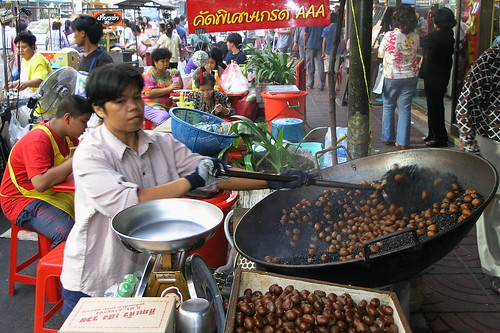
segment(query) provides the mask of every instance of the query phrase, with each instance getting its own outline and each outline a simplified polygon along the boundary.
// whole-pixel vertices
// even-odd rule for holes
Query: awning
[[[147,0],[124,0],[126,1],[119,2],[114,5],[120,8],[127,8],[148,7],[153,7],[161,9],[177,9],[178,7],[166,1],[162,0],[157,0],[153,1]]]

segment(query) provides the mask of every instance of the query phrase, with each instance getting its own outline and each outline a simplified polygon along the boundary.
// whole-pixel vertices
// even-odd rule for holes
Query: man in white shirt
[[[131,27],[130,21],[128,19],[124,19],[123,22],[123,26],[124,28],[122,33],[120,37],[120,45],[126,45],[130,43],[134,40],[135,40],[134,37],[133,31]]]

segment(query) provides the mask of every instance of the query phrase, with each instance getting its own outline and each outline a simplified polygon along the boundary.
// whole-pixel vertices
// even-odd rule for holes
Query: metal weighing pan
[[[138,204],[125,209],[117,214],[112,218],[111,227],[129,249],[140,252],[154,254],[161,254],[193,251],[202,247],[207,240],[214,234],[223,218],[223,212],[215,205],[198,200],[178,198],[179,199],[161,199]]]
[[[263,261],[265,256],[287,257],[293,251],[289,245],[289,241],[280,236],[279,223],[283,208],[287,209],[304,199],[316,199],[323,191],[322,187],[306,186],[290,190],[276,191],[259,202],[242,217],[234,232],[234,241],[237,251],[266,270],[286,275],[310,278],[332,282],[357,285],[367,287],[377,287],[409,279],[439,260],[456,247],[473,226],[486,206],[491,201],[498,187],[498,176],[494,167],[487,161],[475,155],[456,150],[427,148],[402,151],[371,156],[350,161],[320,171],[322,179],[356,183],[381,179],[396,163],[401,167],[412,165],[430,168],[450,173],[456,176],[464,189],[476,189],[484,198],[484,203],[467,218],[430,238],[420,242],[412,242],[387,252],[378,253],[367,258],[307,265],[288,265]]]

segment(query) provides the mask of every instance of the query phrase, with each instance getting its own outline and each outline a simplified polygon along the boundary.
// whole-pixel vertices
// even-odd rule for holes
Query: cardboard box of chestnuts
[[[237,314],[239,308],[237,303],[240,297],[244,295],[245,290],[249,288],[254,292],[259,291],[265,294],[272,285],[276,284],[283,289],[291,285],[298,291],[306,290],[312,293],[318,290],[325,292],[326,294],[333,293],[339,296],[348,293],[356,305],[361,301],[365,299],[368,304],[366,307],[368,313],[368,308],[372,299],[377,298],[380,302],[379,309],[389,305],[392,309],[393,326],[395,324],[398,333],[410,333],[412,332],[401,306],[395,293],[393,292],[343,285],[303,278],[296,277],[292,277],[254,270],[246,270],[239,268],[236,271],[229,304],[225,333],[231,333],[238,332],[236,321]],[[369,323],[368,327],[371,325],[381,324],[374,319],[380,317],[379,313],[368,317],[366,312],[358,321],[358,325],[367,324],[361,323],[364,319]],[[304,313],[309,313],[316,318],[320,316],[314,310],[310,311],[304,310]],[[283,320],[291,321],[286,319],[283,315]],[[327,326],[332,324],[332,319]],[[252,326],[251,319],[249,326]],[[257,313],[255,309],[252,313]],[[349,321],[344,318],[344,322]],[[251,330],[246,329],[245,332]],[[263,332],[267,332],[264,328]],[[276,330],[268,330],[273,332]],[[371,332],[368,328],[367,332]]]

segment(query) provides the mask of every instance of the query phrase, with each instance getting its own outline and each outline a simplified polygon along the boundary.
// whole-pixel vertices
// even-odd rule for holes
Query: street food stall
[[[408,295],[391,293],[391,286],[407,284],[409,280],[443,257],[457,245],[473,226],[494,195],[498,186],[498,175],[493,166],[482,158],[459,151],[428,148],[394,152],[354,160],[319,171],[321,180],[346,182],[352,185],[373,182],[373,189],[354,190],[319,186],[306,186],[290,190],[278,190],[259,202],[240,219],[234,231],[234,245],[237,253],[254,263],[256,270],[248,271],[235,264],[236,272],[219,284],[203,259],[197,255],[188,255],[193,249],[202,247],[219,226],[224,214],[214,205],[189,199],[167,199],[148,202],[127,208],[113,218],[112,227],[130,251],[150,252],[151,256],[137,287],[136,296],[162,296],[173,294],[180,300],[203,298],[209,301],[215,312],[217,332],[245,332],[270,326],[274,329],[293,326],[293,308],[301,303],[301,319],[294,324],[318,333],[335,326],[386,329],[392,332],[411,332],[406,318]],[[228,287],[232,288],[227,316],[220,290]],[[331,251],[325,243],[339,244],[341,248]],[[349,241],[366,239],[360,248]],[[315,312],[317,317],[326,316],[325,321],[315,322]],[[368,317],[361,322],[354,319],[364,315]],[[471,168],[479,171],[473,175],[468,172]],[[434,189],[425,195],[423,188]],[[375,237],[377,230],[387,231]],[[373,235],[369,238],[365,226]]]
[[[115,52],[110,54],[114,59],[116,58],[115,62],[135,62],[133,55],[135,56],[135,60],[139,58],[137,47],[127,50],[123,48],[123,45],[116,47],[119,43],[119,34],[118,27],[124,26],[123,25],[124,14],[127,9],[133,11],[133,16],[135,17],[139,16],[141,8],[154,8],[160,11],[170,11],[176,8],[176,7],[170,4],[158,1],[138,0],[127,0],[116,3],[113,7],[107,6],[101,6],[98,8],[88,8],[86,9],[88,13],[96,18],[104,26],[104,37],[100,44],[104,48],[109,52]],[[117,57],[114,53],[120,53],[122,57]],[[153,36],[149,36],[156,38],[156,32]]]

